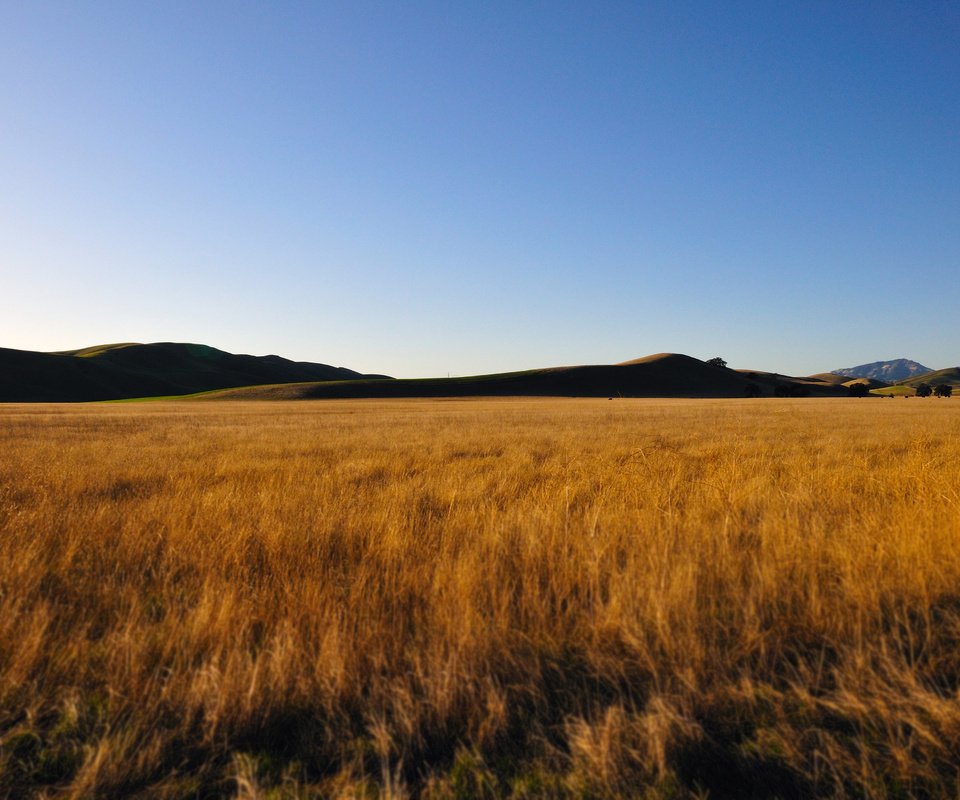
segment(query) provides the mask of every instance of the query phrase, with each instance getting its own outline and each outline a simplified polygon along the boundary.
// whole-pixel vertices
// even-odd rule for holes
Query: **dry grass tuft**
[[[12,797],[672,797],[940,797],[960,794],[960,406],[951,401],[790,400],[696,401],[499,400],[5,407],[0,415],[0,794]]]

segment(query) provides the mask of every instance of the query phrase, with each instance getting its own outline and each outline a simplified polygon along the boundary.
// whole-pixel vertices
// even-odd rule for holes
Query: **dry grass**
[[[300,797],[311,796],[532,797],[957,796],[960,782],[960,402],[930,400],[588,401],[582,400],[6,406],[0,415],[0,793],[13,797]]]

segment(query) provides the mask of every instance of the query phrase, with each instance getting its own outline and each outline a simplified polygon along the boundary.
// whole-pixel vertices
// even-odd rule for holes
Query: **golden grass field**
[[[200,402],[0,407],[0,797],[379,797],[958,797],[960,774],[960,402],[948,400],[525,400],[444,401]]]

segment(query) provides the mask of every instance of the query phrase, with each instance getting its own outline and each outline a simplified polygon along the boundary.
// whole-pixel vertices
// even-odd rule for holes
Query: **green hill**
[[[0,348],[0,402],[68,402],[186,394],[232,387],[310,381],[326,381],[386,376],[366,376],[349,369],[307,362],[294,362],[275,355],[264,356],[238,355],[200,344],[178,343],[135,344],[125,343],[57,353],[47,353]]]
[[[956,392],[960,386],[960,367],[952,367],[944,369],[932,371],[903,380],[893,385],[873,390],[874,394],[889,396],[915,396],[916,387],[924,383],[933,388],[940,384],[950,385]]]
[[[960,367],[952,367],[929,372],[898,382],[897,386],[908,386],[914,388],[924,382],[934,388],[937,384],[946,384],[956,387],[960,386]]]

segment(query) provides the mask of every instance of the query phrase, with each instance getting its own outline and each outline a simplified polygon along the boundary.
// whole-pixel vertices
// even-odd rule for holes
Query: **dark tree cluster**
[[[866,383],[855,383],[848,386],[848,392],[851,397],[865,397],[869,395],[869,385]]]
[[[933,387],[926,383],[920,383],[915,388],[915,393],[917,397],[929,397],[932,395],[941,398],[948,398],[952,397],[953,389],[952,385],[945,383],[941,383]]]

